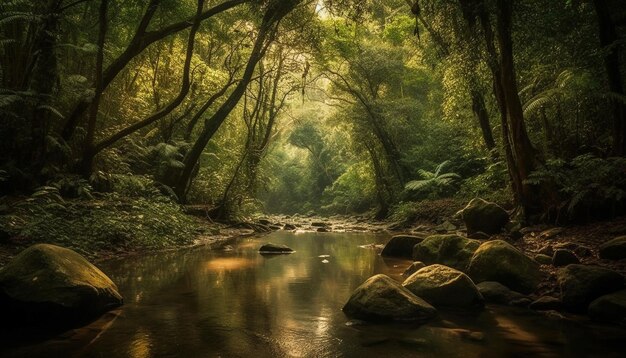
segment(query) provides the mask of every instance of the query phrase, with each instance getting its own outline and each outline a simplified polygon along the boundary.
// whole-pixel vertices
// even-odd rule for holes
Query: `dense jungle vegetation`
[[[0,2],[0,183],[2,236],[49,237],[65,242],[108,236],[104,245],[142,239],[146,245],[164,246],[199,230],[182,212],[180,204],[206,206],[212,220],[240,219],[257,212],[320,215],[370,213],[373,217],[406,220],[433,201],[446,198],[462,204],[477,196],[517,209],[518,217],[533,222],[566,223],[614,217],[624,213],[626,196],[626,96],[624,92],[626,7],[622,0],[314,0],[143,0],[7,0]],[[128,234],[138,228],[146,235]]]

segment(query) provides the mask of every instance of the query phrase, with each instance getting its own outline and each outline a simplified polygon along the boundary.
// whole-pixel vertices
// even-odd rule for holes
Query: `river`
[[[439,311],[441,318],[426,325],[398,324],[366,324],[350,321],[341,310],[353,290],[374,273],[384,273],[398,280],[410,261],[382,259],[369,244],[386,242],[388,235],[344,233],[296,233],[279,231],[264,237],[242,239],[229,251],[213,251],[201,248],[110,260],[99,265],[118,285],[125,298],[125,306],[88,326],[39,342],[22,343],[0,348],[1,356],[54,357],[84,356],[89,357],[338,357],[516,357],[539,356],[624,356],[626,331],[619,328],[556,318],[522,309],[491,306],[479,313]],[[295,253],[287,255],[261,256],[257,249],[265,242],[285,244],[294,249]]]

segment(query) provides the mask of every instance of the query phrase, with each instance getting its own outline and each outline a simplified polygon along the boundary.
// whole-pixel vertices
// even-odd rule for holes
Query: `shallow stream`
[[[389,237],[372,234],[336,233],[296,233],[280,231],[264,237],[243,239],[229,251],[211,251],[203,248],[106,261],[99,265],[118,285],[125,298],[124,306],[87,327],[71,331],[45,341],[0,348],[0,356],[51,357],[55,356],[120,357],[283,357],[440,357],[621,356],[626,356],[626,331],[615,327],[559,319],[525,310],[491,306],[481,313],[441,312],[441,319],[427,325],[387,324],[380,325],[354,324],[340,310],[354,289],[373,274],[384,273],[398,280],[410,261],[382,259],[369,244],[384,243]],[[289,255],[262,256],[256,251],[265,242],[288,245],[297,252]]]

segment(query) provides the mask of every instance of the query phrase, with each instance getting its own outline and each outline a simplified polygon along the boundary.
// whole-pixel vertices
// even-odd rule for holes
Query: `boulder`
[[[283,227],[282,229],[286,231],[292,231],[297,229],[297,228],[294,224],[286,223]]]
[[[552,259],[552,263],[555,267],[559,267],[566,266],[570,264],[579,264],[580,262],[577,256],[572,252],[568,250],[564,249],[557,249],[554,253]]]
[[[407,277],[411,275],[419,270],[424,267],[426,267],[426,266],[423,262],[419,261],[415,261],[406,269],[402,275],[405,277]]]
[[[114,283],[105,274],[79,254],[69,249],[47,244],[38,244],[30,247],[20,253],[0,271],[0,302],[5,328],[13,324],[38,326],[40,323],[54,327],[71,326],[84,323],[95,318],[101,314],[123,304],[123,299]]]
[[[488,202],[479,198],[475,198],[468,203],[466,207],[462,211],[462,218],[465,223],[467,230],[469,234],[480,231],[490,235],[500,233],[509,220],[509,214],[502,208],[494,203]]]
[[[626,290],[619,290],[621,291],[599,297],[590,304],[588,309],[588,313],[591,318],[598,321],[622,324],[626,323]]]
[[[475,282],[492,281],[498,282],[516,291],[527,294],[533,292],[537,287],[542,278],[542,275],[537,262],[525,255],[507,242],[500,240],[484,242],[476,251],[472,257],[468,269],[468,274]]]
[[[313,227],[328,227],[329,225],[328,223],[324,222],[312,222],[311,225]]]
[[[615,292],[623,288],[624,282],[622,275],[614,271],[599,267],[572,264],[560,269],[557,274],[558,283],[560,287],[563,304],[566,309],[575,312],[584,312],[592,301],[601,296]]]
[[[424,300],[416,296],[397,282],[385,275],[379,274],[368,279],[355,290],[343,308],[344,313],[351,318],[369,321],[410,321],[425,322],[433,318],[437,315],[436,309]]]
[[[294,252],[294,250],[285,245],[279,244],[267,243],[260,247],[259,252],[263,254],[283,254],[290,253]]]
[[[395,257],[406,258],[410,259],[412,256],[414,246],[422,242],[424,238],[420,236],[410,235],[397,235],[392,237],[386,245],[381,253],[381,256],[390,257]]]
[[[323,233],[331,231],[326,227],[317,227],[316,232],[321,232]]]
[[[560,299],[555,297],[549,296],[542,296],[537,299],[531,303],[530,302],[529,308],[540,311],[556,310],[560,310],[562,307],[562,303]]]
[[[428,265],[438,263],[463,271],[467,268],[470,259],[480,245],[479,241],[470,239],[456,235],[436,235],[425,238],[421,243],[414,246],[413,251],[413,259],[417,261],[421,261]]]
[[[599,249],[599,254],[600,258],[604,259],[615,260],[620,260],[626,258],[626,236],[620,236],[609,241],[601,245]]]
[[[511,290],[507,287],[498,282],[492,281],[485,281],[477,284],[477,288],[485,300],[485,301],[489,303],[509,305],[512,302],[517,301],[521,299],[527,297],[519,293]]]
[[[405,280],[402,285],[410,291],[436,307],[448,307],[468,309],[479,308],[484,307],[484,300],[474,283],[468,276],[460,271],[443,265],[435,264],[420,269]]]
[[[550,256],[543,254],[538,254],[534,256],[534,260],[538,262],[539,264],[544,265],[551,265],[553,261],[553,258]]]

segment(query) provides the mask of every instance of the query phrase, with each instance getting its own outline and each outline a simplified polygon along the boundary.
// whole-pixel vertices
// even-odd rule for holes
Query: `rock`
[[[415,261],[406,269],[402,275],[405,277],[407,277],[411,275],[419,270],[424,267],[426,267],[426,266],[423,262],[419,261]]]
[[[574,264],[566,266],[558,271],[557,278],[560,288],[563,305],[566,309],[576,312],[584,312],[592,301],[601,296],[615,292],[623,288],[624,282],[622,275],[614,271],[600,267],[588,266]]]
[[[448,307],[470,309],[484,307],[484,299],[471,279],[466,275],[460,271],[443,265],[435,264],[420,269],[405,280],[402,285],[410,291],[436,307]]]
[[[489,239],[490,239],[491,236],[481,231],[477,231],[479,232],[475,232],[468,235],[469,238],[477,240],[481,240],[485,241]]]
[[[438,314],[435,308],[422,299],[416,296],[397,282],[385,275],[379,274],[368,279],[353,292],[350,298],[343,308],[344,313],[351,318],[369,321],[388,321],[392,320],[401,321],[412,321],[425,322],[435,317]]]
[[[553,258],[550,256],[543,254],[538,254],[534,256],[534,260],[538,262],[539,264],[544,265],[551,265],[553,261]]]
[[[574,253],[568,250],[562,249],[557,249],[554,253],[552,259],[552,263],[555,267],[559,267],[566,266],[570,264],[578,264],[581,262]]]
[[[626,258],[626,236],[620,236],[609,241],[601,245],[599,249],[599,257],[603,259],[616,260],[620,260]]]
[[[561,235],[564,231],[564,229],[559,227],[555,227],[557,228],[553,228],[542,231],[537,237],[541,240],[551,240]]]
[[[507,242],[500,240],[484,242],[476,251],[472,257],[468,269],[468,274],[475,282],[492,281],[498,282],[516,291],[523,293],[529,293],[534,291],[537,287],[542,278],[542,275],[537,262],[525,255]]]
[[[260,247],[259,252],[263,254],[279,254],[292,253],[294,250],[290,248],[285,245],[269,243],[267,243]]]
[[[498,282],[492,281],[485,281],[477,284],[477,288],[487,303],[491,303],[508,305],[512,302],[527,297],[519,293],[511,290]]]
[[[317,227],[316,232],[329,232],[329,229],[326,227]]]
[[[428,265],[438,263],[463,271],[467,268],[470,259],[480,245],[479,241],[466,238],[456,235],[435,235],[426,238],[420,243],[414,246],[413,251],[413,259],[417,261],[422,261]]]
[[[538,254],[542,254],[551,257],[554,255],[554,249],[549,245],[545,245],[547,246],[543,246],[538,252]]]
[[[527,308],[532,302],[532,301],[530,298],[526,297],[521,297],[523,298],[515,299],[509,302],[509,305],[517,307]]]
[[[385,247],[381,253],[381,256],[392,257],[411,258],[412,256],[414,246],[422,242],[425,239],[421,236],[409,235],[397,235],[392,237]]]
[[[446,220],[441,224],[434,228],[434,231],[441,233],[454,232],[456,229],[457,231],[457,226],[450,222],[451,221]]]
[[[272,224],[272,222],[270,220],[266,219],[259,219],[258,222],[260,224],[265,225],[267,226]]]
[[[475,198],[469,202],[467,206],[462,211],[462,217],[469,234],[480,231],[490,235],[496,234],[502,231],[502,230],[509,220],[509,215],[505,210],[496,204],[484,200],[479,198]]]
[[[105,274],[79,254],[69,249],[47,244],[38,244],[30,247],[20,253],[0,271],[0,309],[2,310],[3,326],[10,328],[12,324],[37,327],[41,323],[50,324],[57,328],[61,326],[67,327],[85,323],[103,313],[123,304],[123,299],[114,283]]]
[[[287,223],[287,224],[284,225],[282,229],[286,231],[290,231],[295,230],[298,228],[295,225]]]
[[[555,297],[549,296],[543,296],[530,303],[529,308],[536,310],[543,311],[554,310],[558,310],[562,308],[562,303],[560,299]]]
[[[559,243],[553,246],[555,250],[559,249],[563,249],[568,250],[574,252],[577,256],[582,257],[587,257],[592,256],[592,252],[591,249],[585,246],[570,242],[567,242],[563,243]]]
[[[622,290],[617,292],[599,297],[590,304],[588,310],[589,316],[593,319],[598,321],[622,324],[626,323],[626,290]]]
[[[329,226],[328,223],[322,222],[312,222],[311,225],[313,227],[327,227]]]

